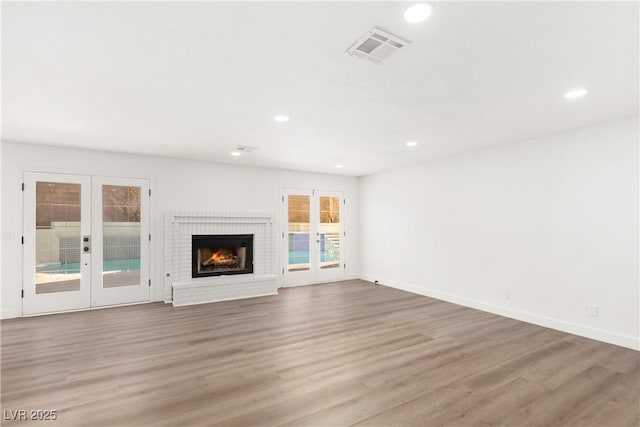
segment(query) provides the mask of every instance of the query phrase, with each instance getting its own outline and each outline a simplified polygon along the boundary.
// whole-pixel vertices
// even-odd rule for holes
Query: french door
[[[283,233],[285,253],[284,286],[291,286],[340,280],[344,280],[344,258],[343,254],[344,224],[344,199],[340,193],[311,190],[286,190],[283,196],[285,222],[287,231]]]
[[[24,173],[24,227],[23,314],[35,314],[147,301],[150,297],[149,274],[149,180],[76,175],[33,173]]]

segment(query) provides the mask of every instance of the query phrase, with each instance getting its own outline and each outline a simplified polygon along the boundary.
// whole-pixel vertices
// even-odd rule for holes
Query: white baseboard
[[[10,319],[18,317],[18,316],[15,310],[9,309],[4,309],[0,310],[0,319]]]
[[[477,309],[506,317],[549,328],[620,346],[640,351],[640,338],[624,335],[609,331],[590,327],[528,312],[475,300],[430,289],[426,289],[395,281],[386,279],[363,276],[362,280],[373,282],[378,279],[379,284],[421,295],[430,297],[468,307]]]
[[[340,279],[334,280],[327,280],[321,281],[315,280],[311,280],[295,284],[282,284],[278,287],[283,288],[291,288],[301,286],[305,286],[318,284],[329,283],[339,282],[351,280],[356,280],[360,279],[360,276],[346,275],[345,277]]]

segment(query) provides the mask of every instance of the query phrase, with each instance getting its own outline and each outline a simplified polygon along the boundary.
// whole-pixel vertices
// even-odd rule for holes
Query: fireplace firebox
[[[253,273],[253,235],[192,235],[192,278],[211,276],[242,274],[246,274]]]

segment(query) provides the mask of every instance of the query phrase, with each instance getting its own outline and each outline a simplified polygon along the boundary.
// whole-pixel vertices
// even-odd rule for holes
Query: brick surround
[[[165,302],[172,302],[174,306],[195,304],[276,294],[280,279],[276,273],[276,254],[273,219],[273,214],[255,213],[173,212],[168,212],[165,217]],[[191,237],[195,234],[254,234],[254,273],[232,276],[221,276],[197,278],[191,278]]]

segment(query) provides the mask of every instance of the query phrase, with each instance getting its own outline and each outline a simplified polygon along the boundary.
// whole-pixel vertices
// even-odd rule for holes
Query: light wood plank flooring
[[[362,281],[349,281],[280,290],[280,296],[175,308],[160,303],[2,321],[2,399],[3,419],[15,410],[56,410],[58,419],[50,424],[61,426],[175,426],[183,425],[292,426],[336,426],[359,425],[392,426],[492,426],[639,426],[640,352],[610,345]],[[45,421],[3,421],[3,425],[47,425]]]

